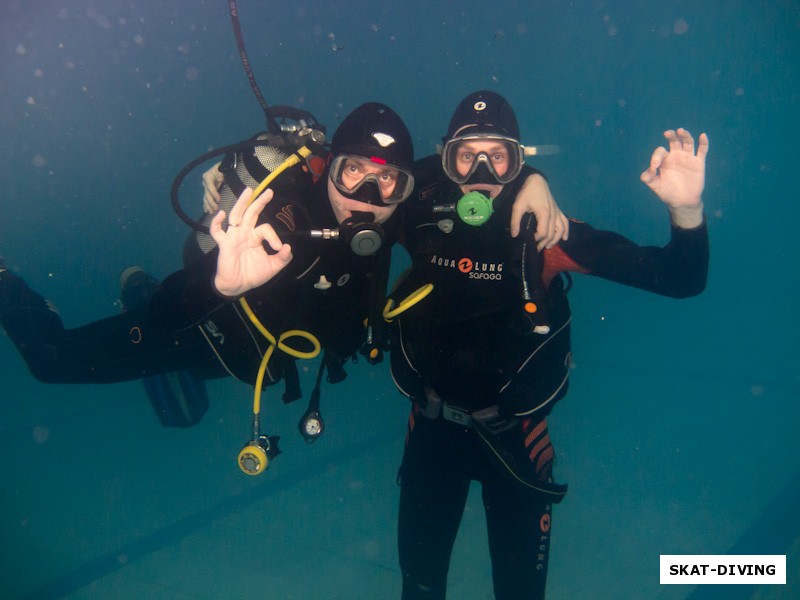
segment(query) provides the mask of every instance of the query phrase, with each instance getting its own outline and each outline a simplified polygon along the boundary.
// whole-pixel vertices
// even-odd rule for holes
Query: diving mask
[[[447,141],[442,152],[442,163],[444,171],[451,180],[458,184],[487,183],[495,183],[503,185],[513,180],[520,174],[524,161],[524,147],[516,140],[494,134],[473,134],[453,138]]]
[[[414,185],[414,178],[410,172],[389,163],[378,157],[368,157],[346,154],[340,154],[333,159],[330,170],[330,178],[339,192],[347,198],[377,206],[384,206],[398,204],[404,201],[411,195]]]

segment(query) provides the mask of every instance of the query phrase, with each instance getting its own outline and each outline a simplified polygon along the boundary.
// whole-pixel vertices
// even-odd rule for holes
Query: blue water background
[[[702,296],[678,302],[580,276],[572,293],[575,363],[571,392],[550,418],[561,480],[571,483],[570,495],[555,511],[549,598],[686,598],[692,588],[658,584],[658,554],[724,554],[744,539],[747,553],[789,554],[789,586],[754,591],[758,598],[800,598],[796,478],[800,469],[800,328],[798,324],[797,149],[800,145],[800,4],[791,1],[539,2],[240,2],[240,12],[250,60],[268,102],[306,107],[333,131],[341,117],[366,99],[386,102],[406,118],[420,157],[433,151],[458,100],[476,88],[496,89],[513,103],[527,144],[559,144],[561,153],[529,161],[547,174],[556,199],[567,214],[644,243],[662,245],[669,235],[667,211],[637,179],[665,129],[681,126],[710,136],[705,202],[713,252],[708,287]],[[394,476],[402,450],[406,401],[394,391],[385,367],[352,366],[346,383],[323,390],[328,433],[308,448],[294,429],[304,406],[269,403],[271,430],[284,436],[285,453],[262,479],[245,478],[232,460],[248,433],[249,387],[230,381],[212,383],[212,408],[201,425],[186,431],[160,429],[138,382],[109,386],[46,386],[33,380],[8,339],[0,342],[0,598],[245,598],[255,590],[311,599],[399,597],[394,518],[397,498]],[[136,262],[160,278],[179,268],[185,228],[169,208],[169,184],[183,164],[208,149],[241,140],[263,128],[263,116],[243,74],[224,0],[187,2],[7,0],[0,7],[0,186],[0,252],[9,266],[57,304],[68,327],[116,313],[119,271]],[[481,507],[472,496],[451,568],[452,598],[491,598]],[[761,529],[767,507],[786,525],[778,536]],[[188,204],[201,201],[197,172],[183,189]],[[304,375],[306,393],[312,388],[314,365]]]

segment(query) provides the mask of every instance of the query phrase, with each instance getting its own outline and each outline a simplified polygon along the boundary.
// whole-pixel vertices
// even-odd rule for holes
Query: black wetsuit
[[[40,294],[30,289],[22,279],[7,271],[0,273],[0,322],[20,351],[35,378],[47,383],[103,383],[130,380],[169,371],[190,370],[203,379],[231,375],[251,384],[255,383],[258,366],[269,343],[249,320],[238,302],[218,296],[212,287],[217,253],[215,249],[198,262],[166,278],[148,306],[69,330]],[[337,223],[327,198],[325,177],[316,183],[310,197],[297,201],[276,197],[263,211],[260,221],[270,223],[293,247],[294,260],[270,282],[244,295],[256,315],[276,338],[287,329],[299,329],[313,333],[326,351],[326,362],[332,369],[356,352],[364,339],[364,319],[371,304],[371,286],[381,261],[386,261],[391,243],[389,239],[375,256],[359,257],[342,241],[299,239],[293,233],[311,229],[336,227]],[[269,364],[265,385],[272,383],[289,373],[294,361],[277,350]],[[306,351],[311,348],[307,342],[289,339],[285,343]],[[318,285],[323,275],[331,286]]]
[[[552,503],[559,501],[565,490],[553,485],[552,464],[554,455],[545,420],[554,403],[566,393],[570,358],[569,330],[570,314],[562,272],[571,271],[591,274],[667,296],[684,297],[700,293],[705,285],[708,257],[706,226],[690,230],[672,229],[672,238],[665,248],[642,247],[614,233],[599,231],[581,222],[571,221],[569,240],[539,255],[523,242],[525,231],[513,242],[508,231],[510,210],[518,185],[508,185],[494,202],[494,215],[479,228],[462,223],[455,214],[432,213],[431,204],[449,204],[461,194],[443,175],[434,161],[420,169],[419,190],[408,203],[414,210],[404,234],[414,267],[394,295],[400,299],[427,281],[435,285],[431,295],[396,319],[392,337],[392,373],[398,386],[413,402],[400,477],[399,549],[404,599],[444,599],[450,555],[463,512],[471,479],[482,483],[496,599],[544,598],[549,547]],[[496,435],[474,422],[475,411],[498,406],[497,422],[508,426]],[[525,312],[524,279],[539,309],[536,313]],[[545,323],[551,328],[548,334],[533,333],[533,326]],[[452,219],[452,231],[444,224],[441,219]]]

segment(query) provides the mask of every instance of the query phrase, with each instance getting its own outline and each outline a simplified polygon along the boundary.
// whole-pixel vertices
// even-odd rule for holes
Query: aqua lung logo
[[[431,264],[436,267],[456,270],[472,279],[489,280],[496,280],[498,281],[502,279],[503,263],[485,262],[475,261],[471,258],[465,257],[458,259],[447,258],[433,255],[431,259]]]
[[[539,522],[540,532],[539,544],[538,548],[536,569],[542,571],[546,569],[549,543],[549,533],[551,525],[550,507],[549,504],[546,508],[547,512],[542,515]]]
[[[486,220],[486,216],[484,212],[480,212],[475,206],[470,206],[460,214],[461,219],[466,223],[472,225],[480,225]]]

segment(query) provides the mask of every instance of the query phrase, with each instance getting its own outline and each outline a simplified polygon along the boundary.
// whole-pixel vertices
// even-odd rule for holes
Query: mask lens
[[[442,155],[442,164],[445,172],[450,179],[459,184],[470,183],[477,170],[480,177],[480,171],[488,170],[494,181],[499,184],[505,184],[511,181],[519,175],[524,161],[523,147],[515,140],[496,136],[476,136],[453,138],[446,143]],[[481,177],[481,183],[486,183],[485,178]]]
[[[332,162],[330,172],[330,178],[340,192],[346,197],[371,204],[378,205],[388,205],[401,203],[408,198],[413,190],[414,182],[413,176],[405,170],[385,162],[378,158],[370,158],[354,155],[338,155]]]

